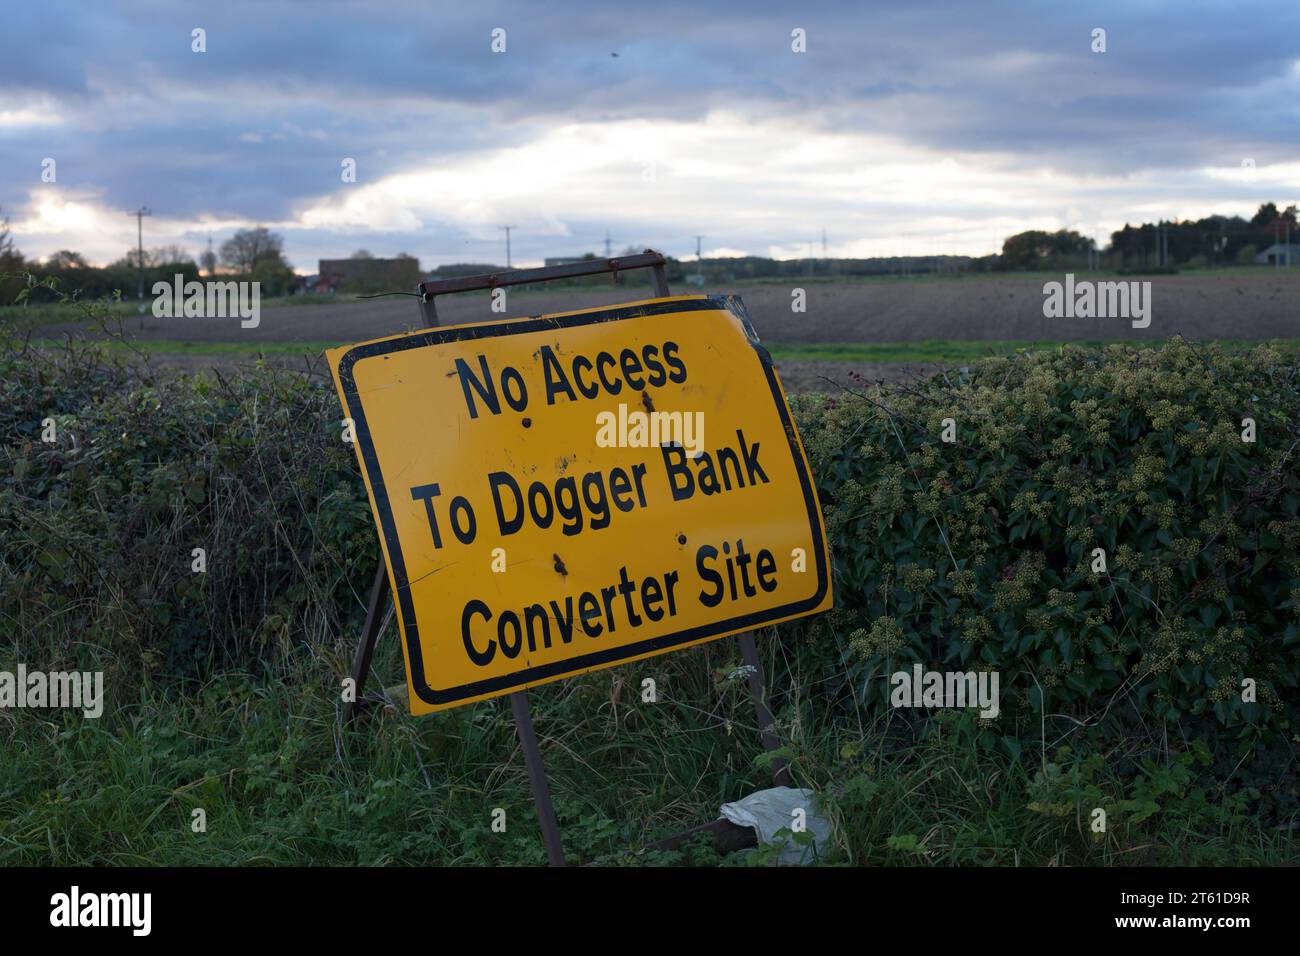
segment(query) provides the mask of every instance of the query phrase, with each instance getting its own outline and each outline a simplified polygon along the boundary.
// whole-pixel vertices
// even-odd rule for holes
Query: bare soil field
[[[807,312],[791,312],[792,284],[753,284],[710,290],[741,295],[761,339],[771,345],[812,345],[970,341],[1161,340],[1179,333],[1190,338],[1260,339],[1300,337],[1300,269],[1288,274],[1261,269],[1257,274],[1138,277],[1121,281],[1151,281],[1151,326],[1136,330],[1127,319],[1044,318],[1042,283],[1061,277],[991,276],[804,283]],[[329,376],[318,351],[321,343],[352,343],[421,327],[415,297],[401,295],[367,300],[348,299],[324,304],[267,303],[257,328],[242,329],[238,319],[158,318],[149,313],[128,319],[129,337],[160,342],[231,343],[248,347],[245,354],[159,354],[156,364],[182,372],[214,367],[229,371],[247,363],[260,344],[278,344],[266,361]],[[867,380],[906,381],[929,375],[941,366],[933,363],[892,363],[822,355],[806,358],[778,357],[777,365],[787,392],[832,392],[853,384],[853,374]],[[506,318],[585,309],[650,297],[648,287],[611,286],[512,291]],[[475,293],[439,299],[439,316],[444,325],[492,321],[503,316],[490,310],[488,295]],[[43,337],[78,329],[76,325],[55,325],[42,328]],[[282,346],[291,342],[305,343],[302,355]]]
[[[791,312],[791,284],[755,284],[709,291],[739,293],[762,340],[773,343],[915,342],[929,340],[1095,340],[1164,339],[1176,334],[1199,338],[1267,339],[1300,337],[1300,268],[1289,274],[1261,269],[1258,275],[1137,277],[1152,284],[1151,327],[1136,330],[1126,319],[1044,318],[1042,284],[1061,276],[878,280],[859,282],[806,282],[807,312]],[[148,313],[130,323],[132,334],[147,339],[243,343],[301,341],[354,342],[420,327],[419,308],[411,295],[385,298],[313,305],[269,305],[262,310],[259,328],[242,330],[237,319],[157,318]],[[511,292],[507,317],[582,309],[649,297],[648,288],[607,287]],[[502,316],[491,312],[487,294],[466,294],[438,300],[443,325],[490,321]]]
[[[935,363],[898,363],[819,361],[779,359],[775,363],[784,390],[789,394],[816,393],[832,394],[845,389],[860,389],[865,381],[908,382],[926,378],[943,367]],[[152,357],[153,367],[187,375],[214,368],[224,374],[252,365],[249,358],[232,355],[196,355],[160,354]],[[304,354],[300,355],[275,355],[265,358],[266,363],[304,372],[325,381],[331,378],[322,356]]]

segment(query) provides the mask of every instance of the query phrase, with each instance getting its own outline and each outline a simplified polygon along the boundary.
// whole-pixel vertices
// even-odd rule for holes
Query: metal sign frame
[[[434,300],[440,295],[483,290],[609,273],[616,282],[618,273],[634,269],[650,269],[655,298],[670,296],[665,270],[666,259],[659,253],[649,249],[632,256],[588,260],[549,267],[500,272],[423,282],[418,287],[421,317],[427,327],[440,325]],[[526,689],[508,694],[550,865],[566,866],[557,821],[531,715]],[[362,696],[377,641],[387,616],[384,612],[392,590],[382,555],[371,587],[366,615],[352,668],[354,702],[344,703],[344,724],[351,724],[359,708],[371,702]],[[779,748],[774,718],[766,702],[765,677],[752,630],[737,636],[748,673],[748,688],[752,696],[762,745],[768,753]],[[655,849],[672,849],[698,834],[711,833],[719,844],[729,848],[743,846],[751,832],[720,819],[649,845]],[[773,760],[773,781],[776,786],[788,785],[789,773],[783,758]]]

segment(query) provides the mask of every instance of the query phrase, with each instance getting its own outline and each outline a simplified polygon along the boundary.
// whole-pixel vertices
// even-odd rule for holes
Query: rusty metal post
[[[662,264],[652,266],[651,270],[652,280],[654,291],[656,297],[667,297],[671,294],[668,285],[664,268]]]
[[[766,702],[765,674],[757,650],[752,630],[748,631],[738,637],[744,663],[749,668],[748,685],[754,700],[754,707],[764,751],[770,753],[780,748],[779,738],[775,732],[775,719]],[[789,786],[789,777],[787,763],[783,758],[773,760],[773,782],[775,786]]]
[[[557,820],[551,800],[545,769],[536,738],[526,691],[516,691],[509,695],[518,735],[523,752],[550,866],[555,867],[566,866]]]
[[[715,850],[721,854],[757,846],[757,835],[753,828],[739,826],[724,818],[716,820],[670,836],[646,845],[644,849],[651,850],[669,851],[677,849],[694,838],[707,834],[711,837]]]
[[[386,603],[390,588],[386,567],[381,556],[370,594],[365,621],[355,656],[351,674],[355,700],[344,704],[343,718],[345,723],[351,722],[361,702],[361,696],[369,671],[374,649],[377,643],[383,618],[382,611]]]

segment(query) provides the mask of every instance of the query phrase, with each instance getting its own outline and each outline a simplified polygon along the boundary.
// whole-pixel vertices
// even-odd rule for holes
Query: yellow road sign
[[[351,429],[383,546],[405,655],[412,714],[443,709],[829,609],[829,562],[819,506],[800,442],[774,370],[737,297],[695,295],[654,299],[601,309],[420,331],[328,351],[328,358]]]

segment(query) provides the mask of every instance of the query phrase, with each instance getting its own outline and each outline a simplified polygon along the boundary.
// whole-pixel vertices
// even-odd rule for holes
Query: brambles
[[[864,703],[889,716],[889,673],[918,663],[947,671],[1001,671],[1001,709],[996,720],[955,723],[977,744],[1034,766],[1066,744],[1079,754],[1103,754],[1129,779],[1166,747],[1201,739],[1214,761],[1205,772],[1290,806],[1283,781],[1293,774],[1300,591],[1297,360],[1265,346],[1237,356],[1177,342],[1159,349],[1060,352],[998,359],[909,388],[794,399],[793,404],[823,504],[835,563],[836,609],[822,620],[780,627],[791,669],[770,671],[778,710],[800,699],[799,722]],[[58,352],[10,343],[0,351],[0,630],[6,651],[50,669],[103,669],[109,698],[134,700],[138,686],[235,670],[262,676],[291,696],[336,683],[319,675],[320,661],[342,661],[355,640],[378,548],[352,450],[339,439],[335,396],[313,377],[258,366],[237,378],[143,379],[114,352],[75,343]],[[915,714],[917,730],[939,730],[944,714]],[[802,681],[826,675],[815,699],[802,693]],[[1257,421],[1256,442],[1241,441],[1243,417]],[[940,440],[945,417],[956,420],[956,442]],[[42,441],[42,420],[53,418],[56,441]],[[1243,700],[1243,678],[1254,682],[1254,701]]]
[[[377,557],[369,514],[350,450],[337,439],[335,397],[302,375],[262,367],[228,381],[220,378],[141,380],[123,360],[71,343],[62,353],[9,346],[0,356],[0,629],[18,655],[53,667],[91,652],[110,670],[109,686],[128,698],[146,676],[200,677],[214,668],[264,669],[311,643],[334,644],[361,610],[360,581],[373,574]],[[40,421],[52,414],[58,424],[55,442],[40,441]]]
[[[1300,526],[1296,513],[1297,363],[1267,348],[1235,357],[1177,343],[1155,351],[1076,351],[995,361],[905,390],[795,400],[796,415],[824,505],[835,561],[836,611],[824,621],[786,626],[768,664],[775,706],[798,770],[845,807],[845,850],[853,859],[904,862],[1010,861],[985,835],[1001,826],[1030,859],[1096,859],[1179,832],[1189,853],[1240,860],[1250,821],[1287,819],[1293,762]],[[75,343],[61,351],[0,348],[0,648],[49,668],[105,669],[106,719],[129,743],[167,760],[162,790],[143,776],[128,789],[143,794],[118,827],[133,833],[170,791],[225,765],[251,768],[231,784],[206,783],[202,804],[221,807],[217,838],[243,853],[231,822],[255,811],[267,834],[327,831],[338,860],[376,860],[400,844],[431,860],[507,853],[487,837],[465,836],[482,807],[450,796],[460,775],[487,775],[512,737],[507,719],[491,706],[454,712],[454,725],[424,722],[419,736],[438,760],[423,771],[401,734],[379,733],[374,747],[389,755],[352,783],[331,774],[335,742],[326,728],[310,738],[284,737],[283,727],[328,727],[379,549],[351,448],[339,439],[335,395],[312,377],[255,367],[237,378],[143,379],[114,353]],[[724,641],[654,672],[675,708],[627,708],[619,733],[642,735],[620,755],[645,752],[643,807],[669,803],[665,780],[704,780],[689,798],[706,808],[722,784],[704,769],[745,765],[753,734],[682,726],[712,694],[719,720],[744,711],[738,683],[709,688],[701,675],[736,669]],[[1001,671],[999,715],[890,709],[888,675],[916,663],[947,671]],[[25,724],[8,746],[23,757],[9,811],[24,820],[44,819],[39,789],[58,784],[37,724]],[[399,789],[429,788],[457,819],[431,836],[414,836],[400,800],[358,830],[345,808],[379,798]],[[537,700],[604,742],[608,679],[591,675]],[[597,812],[625,829],[591,841],[595,853],[635,840],[636,815],[622,790],[600,806],[560,807],[566,825]],[[189,802],[134,837],[191,860]],[[75,812],[100,814],[103,754],[86,749]],[[87,826],[76,858],[119,853]],[[268,834],[267,846],[297,862],[314,854]],[[286,755],[315,770],[300,795]],[[1238,425],[1247,414],[1259,423],[1256,443],[1242,443]],[[924,855],[889,845],[925,833]],[[1257,703],[1241,701],[1240,677],[1257,681]],[[1110,818],[1105,835],[1087,829],[1096,807]],[[205,676],[201,689],[171,694],[179,679]],[[516,806],[528,801],[523,773],[510,782]],[[559,765],[579,790],[590,768]],[[34,841],[17,858],[42,860],[49,849]],[[941,442],[942,419],[956,420],[956,442]],[[56,441],[41,441],[45,418],[54,418]],[[898,737],[910,717],[922,741]]]
[[[1105,735],[1208,737],[1228,769],[1262,741],[1283,745],[1295,732],[1300,633],[1300,362],[1266,345],[1238,355],[1177,340],[1157,349],[1060,350],[991,360],[910,388],[862,387],[832,397],[804,396],[795,402],[834,549],[836,608],[830,618],[801,627],[816,638],[849,640],[863,680],[922,661],[1003,672],[1005,713],[983,736],[1018,752],[1022,741],[1040,745],[1090,727]],[[941,442],[941,422],[956,419],[958,442]],[[870,696],[883,707],[887,684],[875,679]],[[1255,442],[1246,437],[1245,418],[1259,423]]]
[[[1296,466],[1300,416],[1297,361],[1265,347],[1238,356],[1176,342],[1162,349],[1088,351],[1077,349],[994,360],[908,390],[800,398],[794,402],[819,488],[835,553],[836,610],[831,620],[809,624],[813,632],[878,634],[878,621],[890,619],[889,639],[855,642],[873,662],[943,661],[1006,670],[1019,703],[1038,713],[1039,683],[1052,711],[1088,723],[1125,712],[1159,721],[1206,715],[1231,734],[1286,731],[1298,673],[1293,649],[1300,638],[1300,494]],[[50,647],[86,638],[136,656],[154,673],[199,674],[207,666],[266,664],[295,643],[340,639],[360,604],[353,590],[374,568],[376,545],[350,450],[337,440],[333,395],[307,377],[259,367],[231,380],[201,377],[133,384],[124,362],[79,344],[57,353],[12,346],[2,355],[0,607],[17,639]],[[1237,425],[1246,410],[1259,422],[1259,441],[1242,443]],[[949,416],[959,421],[959,442],[941,443],[939,423]],[[1247,704],[1236,691],[1245,677],[1257,681],[1258,700]],[[58,441],[41,442],[41,421],[56,420]],[[206,574],[190,569],[195,547],[206,551]]]

